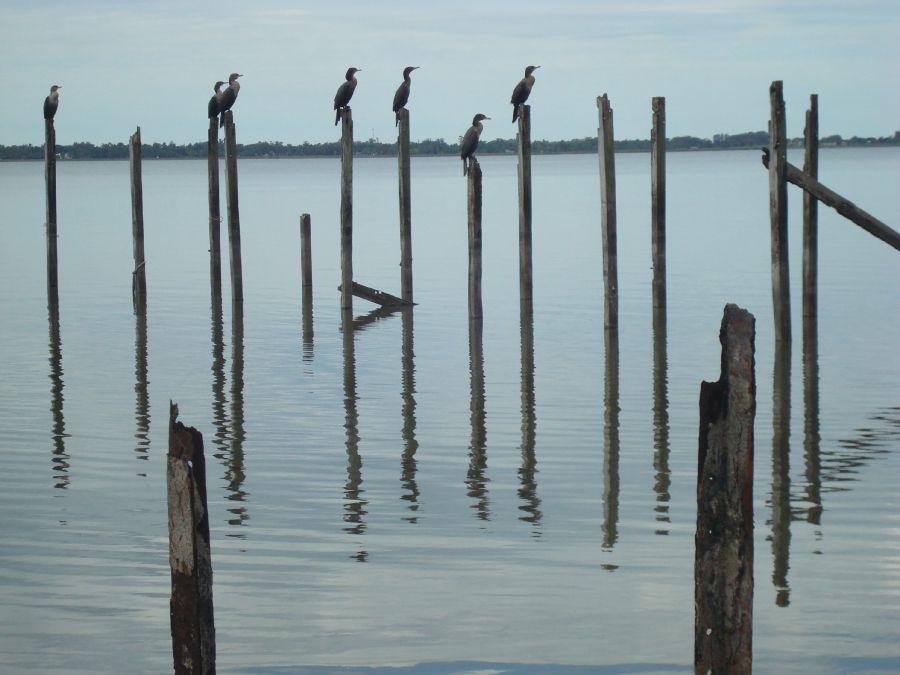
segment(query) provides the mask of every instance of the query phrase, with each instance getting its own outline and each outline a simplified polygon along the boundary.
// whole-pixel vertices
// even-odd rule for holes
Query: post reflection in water
[[[603,508],[603,540],[602,545],[605,550],[611,550],[616,542],[618,535],[619,463],[620,444],[619,439],[619,358],[618,332],[616,327],[604,329],[605,354],[604,417],[604,461],[603,465],[604,479]]]
[[[52,475],[55,488],[65,489],[69,486],[70,478],[68,474],[70,457],[65,448],[65,423],[63,411],[64,391],[58,295],[56,287],[48,286],[49,359],[51,388],[50,408],[52,420],[51,434],[53,446],[52,455]]]
[[[344,309],[342,313],[343,373],[344,389],[345,424],[347,463],[347,479],[344,489],[344,520],[347,525],[344,529],[348,534],[361,535],[365,533],[366,525],[364,518],[367,513],[366,507],[368,502],[363,497],[365,491],[361,489],[362,479],[362,462],[359,452],[358,412],[357,405],[354,321],[351,310]],[[368,557],[368,551],[361,544],[353,558],[364,563]]]
[[[135,405],[136,425],[135,437],[136,441],[135,453],[139,460],[148,460],[150,442],[149,438],[150,420],[148,385],[147,317],[145,310],[136,312],[135,316],[136,324],[135,351],[135,387],[136,401]],[[140,473],[142,477],[147,473]]]
[[[314,352],[313,310],[312,289],[311,285],[302,287],[302,360],[309,363],[313,360]]]
[[[409,523],[417,523],[419,489],[416,482],[417,465],[415,455],[418,448],[418,442],[415,435],[416,427],[415,371],[414,360],[413,307],[407,307],[402,310],[401,380],[401,395],[402,405],[401,412],[403,424],[402,430],[403,448],[401,464],[401,485],[406,492],[400,497],[407,502],[411,514],[405,518]]]
[[[654,489],[656,496],[655,514],[658,525],[656,535],[669,535],[668,525],[671,521],[669,511],[671,476],[669,465],[670,444],[669,440],[668,393],[667,366],[667,332],[665,307],[654,308],[653,325],[653,409],[654,431],[654,458],[653,463],[655,472]]]
[[[805,316],[803,322],[803,371],[804,393],[804,453],[805,457],[806,499],[810,505],[807,512],[807,522],[816,525],[821,525],[822,502],[821,497],[821,470],[819,420],[819,384],[818,361],[817,318]]]
[[[533,536],[537,537],[541,536],[541,500],[537,494],[535,442],[536,434],[534,345],[533,336],[533,316],[529,306],[525,304],[529,297],[523,303],[523,310],[520,314],[521,376],[521,410],[522,420],[521,425],[522,441],[521,446],[522,462],[518,472],[520,483],[518,494],[522,502],[518,509],[523,512],[519,519],[533,525]]]
[[[479,317],[475,318],[469,317],[470,386],[470,411],[471,437],[469,449],[469,463],[466,480],[467,494],[476,501],[472,506],[476,511],[478,518],[485,521],[490,520],[490,504],[486,485],[489,480],[484,476],[487,467],[486,446],[485,400],[484,368],[482,339],[483,329],[483,320]]]
[[[244,403],[243,398],[244,376],[244,327],[242,302],[232,302],[232,369],[231,402],[232,402],[230,451],[226,459],[226,478],[229,500],[236,503],[228,510],[233,516],[228,520],[229,524],[239,526],[250,518],[245,504],[247,493],[242,489],[245,478],[244,467]],[[247,535],[239,534],[231,534],[231,536],[242,538]]]
[[[772,451],[772,490],[771,495],[772,525],[773,572],[772,580],[776,590],[776,606],[785,607],[790,604],[790,590],[787,580],[789,565],[791,506],[790,501],[790,411],[791,343],[776,342],[773,379],[773,428]]]
[[[212,386],[212,405],[213,421],[215,430],[213,439],[214,455],[217,459],[224,461],[228,458],[228,429],[227,400],[225,390],[224,324],[221,292],[219,283],[219,292],[213,291],[211,302]]]

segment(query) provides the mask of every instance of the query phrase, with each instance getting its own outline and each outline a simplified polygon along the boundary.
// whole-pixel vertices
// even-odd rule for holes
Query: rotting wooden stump
[[[169,447],[167,459],[167,487],[169,550],[171,577],[170,620],[175,674],[215,674],[215,635],[212,593],[212,573],[208,511],[202,434],[192,427],[187,427],[177,421],[178,406],[170,401],[169,432]]]
[[[755,366],[754,362],[755,318],[748,312],[730,303],[725,309],[720,331],[722,350],[720,379],[713,383],[702,381],[700,395],[700,420],[695,547],[695,620],[694,673],[750,673],[752,663],[753,560],[753,427],[756,404]]]

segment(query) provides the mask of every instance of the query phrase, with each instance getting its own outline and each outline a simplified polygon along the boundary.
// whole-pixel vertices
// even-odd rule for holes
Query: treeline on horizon
[[[336,157],[340,155],[340,142],[287,144],[277,140],[237,145],[237,156],[247,158]],[[735,134],[717,134],[711,139],[688,136],[678,136],[667,139],[666,151],[722,150],[729,149],[756,149],[768,145],[769,137],[765,130]],[[126,143],[105,143],[98,145],[88,142],[78,142],[70,145],[57,145],[57,157],[64,160],[115,160],[128,158],[128,147]],[[201,159],[207,157],[207,142],[183,144],[169,143],[144,144],[142,148],[143,159]],[[532,154],[581,154],[598,152],[596,136],[578,139],[553,141],[537,140],[532,142]],[[820,147],[900,146],[900,130],[892,136],[880,137],[852,137],[846,140],[837,134],[821,138],[819,142]],[[459,154],[459,143],[448,143],[441,138],[410,142],[410,153],[414,156],[449,156]],[[396,142],[384,143],[376,139],[354,141],[354,156],[389,157],[397,156]],[[43,160],[43,145],[20,145],[0,146],[0,160]],[[479,155],[511,155],[517,152],[516,139],[496,139],[479,143]],[[614,144],[616,152],[650,152],[650,140],[637,139],[633,140],[616,140]],[[789,147],[803,147],[803,138],[794,138],[789,140]],[[224,142],[219,142],[219,155],[224,156]]]

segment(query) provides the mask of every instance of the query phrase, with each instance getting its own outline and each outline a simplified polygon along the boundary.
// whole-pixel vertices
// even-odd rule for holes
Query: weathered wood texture
[[[208,187],[210,271],[211,297],[221,296],[221,247],[220,228],[221,224],[220,203],[220,193],[218,151],[218,117],[210,118],[208,134]]]
[[[242,302],[243,298],[242,281],[241,243],[238,191],[238,183],[236,149],[236,132],[232,112],[229,110],[224,113],[225,121],[225,151],[227,194],[227,210],[231,275],[232,297],[232,302]]]
[[[144,314],[146,310],[146,284],[144,242],[143,204],[142,193],[142,169],[141,138],[140,127],[137,127],[135,134],[129,138],[129,148],[130,176],[133,236],[133,252],[134,266],[132,282],[133,300],[134,311],[138,314]]]
[[[720,333],[722,349],[720,379],[714,383],[702,382],[699,405],[700,411],[697,492],[697,518],[695,538],[695,619],[694,668],[696,673],[750,673],[752,662],[753,546],[753,466],[754,444],[753,429],[756,406],[755,363],[755,318],[748,312],[730,304],[725,307]]]
[[[215,673],[215,632],[213,616],[212,578],[203,441],[200,432],[177,421],[178,406],[170,402],[169,427],[169,447],[167,459],[167,478],[169,553],[171,576],[170,616],[174,667],[175,674]]]
[[[652,291],[654,312],[665,308],[666,302],[666,146],[665,97],[653,97],[652,102],[651,156],[651,248],[653,272]]]
[[[340,142],[341,160],[340,234],[341,250],[341,309],[352,310],[352,282],[353,278],[352,255],[352,214],[353,134],[352,114],[350,108],[345,108],[340,111],[342,133]]]
[[[400,246],[401,296],[406,303],[413,303],[412,243],[411,222],[411,187],[409,111],[404,107],[399,112],[398,155],[399,190]]]
[[[364,285],[353,281],[351,287],[353,295],[385,307],[395,307],[412,305],[413,303],[407,302],[400,298],[390,294]],[[339,291],[340,289],[343,295],[343,288],[339,287]]]
[[[803,254],[802,273],[803,317],[817,316],[817,280],[818,268],[817,251],[818,232],[817,201],[810,193],[803,191]],[[806,122],[804,130],[805,149],[803,172],[814,179],[818,179],[818,107],[817,95],[813,93],[810,97],[810,107],[806,112]]]
[[[600,123],[598,130],[598,151],[600,171],[602,239],[603,253],[603,270],[605,294],[604,299],[604,326],[608,328],[617,326],[618,322],[617,246],[616,221],[616,194],[613,123],[613,112],[606,93],[597,98]]]
[[[469,262],[468,269],[468,306],[470,319],[482,317],[482,301],[481,292],[482,270],[482,173],[480,165],[475,157],[469,157],[468,163],[467,201]]]
[[[769,165],[769,189],[772,281],[775,337],[777,341],[791,340],[788,238],[788,216],[786,166],[787,162],[786,155],[787,143],[784,99],[782,81],[774,81],[770,87],[770,112],[769,131],[770,141],[769,148],[772,159]]]
[[[45,119],[45,145],[44,149],[45,163],[46,214],[47,273],[48,288],[54,289],[58,288],[57,226],[56,171],[56,154],[55,131],[53,119]]]
[[[531,140],[530,106],[523,103],[519,108],[517,144],[518,163],[517,167],[518,179],[519,237],[520,298],[529,300],[526,304],[530,307],[533,288],[532,250],[532,204],[531,157],[532,153]]]
[[[312,288],[312,272],[311,249],[311,221],[310,214],[305,213],[300,216],[301,265],[301,269],[302,289]]]

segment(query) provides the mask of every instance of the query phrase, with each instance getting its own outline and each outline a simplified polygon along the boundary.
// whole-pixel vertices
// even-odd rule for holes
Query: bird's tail
[[[468,169],[468,162],[467,158],[463,158],[463,175],[467,177]]]
[[[512,121],[513,123],[517,121],[519,114],[519,107],[518,105],[514,105],[513,110]]]
[[[336,108],[335,125],[336,127],[340,119],[341,110],[340,108]]]
[[[220,115],[220,122],[219,126],[220,128],[224,128],[225,118],[225,114],[223,111]]]
[[[400,119],[400,110],[399,110],[395,112],[395,128],[398,127]]]

